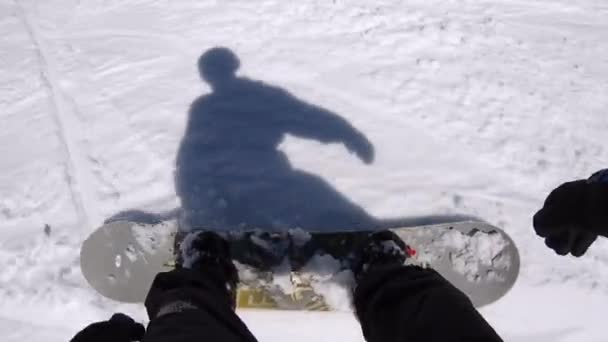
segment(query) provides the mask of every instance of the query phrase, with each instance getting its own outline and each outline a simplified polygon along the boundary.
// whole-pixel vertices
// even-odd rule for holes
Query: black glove
[[[91,324],[77,334],[72,338],[71,342],[106,342],[110,341],[115,342],[128,342],[141,341],[145,333],[145,329],[143,325],[134,321],[133,319],[126,315],[119,313],[112,315],[111,320]]]
[[[582,256],[596,239],[598,235],[608,236],[608,183],[582,180],[565,183],[557,188],[548,196],[542,209],[535,214],[533,221],[534,228],[537,234],[545,239],[545,244],[561,256],[569,253],[577,257]]]

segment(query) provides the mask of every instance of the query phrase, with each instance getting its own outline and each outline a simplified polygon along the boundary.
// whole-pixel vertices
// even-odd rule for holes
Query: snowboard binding
[[[416,256],[416,251],[405,243],[399,236],[390,230],[386,230],[370,234],[361,244],[355,252],[350,267],[353,272],[355,279],[359,280],[363,275],[371,269],[378,267],[397,266],[402,265],[410,258]]]
[[[195,231],[186,235],[180,244],[179,252],[176,255],[176,267],[192,269],[208,277],[213,277],[217,282],[225,284],[234,307],[236,304],[236,294],[239,281],[239,276],[238,271],[233,262],[228,241],[215,232],[205,231]]]

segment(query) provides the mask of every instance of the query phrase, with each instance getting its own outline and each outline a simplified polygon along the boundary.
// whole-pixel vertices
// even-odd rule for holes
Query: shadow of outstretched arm
[[[285,132],[301,138],[316,140],[325,143],[342,143],[352,153],[356,154],[361,160],[367,164],[373,163],[374,157],[374,148],[372,144],[363,133],[352,126],[349,122],[338,115],[326,109],[300,101],[291,96],[290,97],[292,103],[289,107],[289,115],[285,115]]]

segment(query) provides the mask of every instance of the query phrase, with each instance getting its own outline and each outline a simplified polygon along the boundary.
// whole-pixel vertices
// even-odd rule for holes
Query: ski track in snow
[[[28,17],[27,11],[23,4],[18,0],[14,0],[16,4],[17,9],[25,27],[34,45],[40,68],[40,76],[52,100],[53,108],[49,111],[57,126],[59,136],[64,148],[66,163],[66,178],[74,205],[79,217],[78,225],[88,226],[93,223],[89,220],[89,212],[93,205],[87,197],[90,193],[86,187],[86,182],[83,174],[81,162],[78,159],[81,154],[78,143],[73,135],[78,129],[74,122],[74,118],[70,118],[69,114],[58,83],[52,63],[49,58],[43,42],[37,32],[38,30]]]
[[[241,74],[285,88],[301,99],[336,112],[366,134],[376,148],[376,162],[365,166],[338,144],[325,145],[288,136],[281,146],[294,166],[327,179],[339,191],[378,217],[451,213],[476,215],[504,228],[519,246],[522,256],[522,273],[512,293],[481,312],[508,341],[602,341],[608,294],[608,241],[598,241],[584,258],[559,258],[546,248],[531,230],[531,217],[547,193],[562,182],[587,175],[607,165],[608,60],[604,57],[608,44],[608,7],[602,0],[564,1],[360,1],[179,1],[52,1],[15,0],[0,4],[0,30],[5,38],[0,44],[0,104],[0,150],[4,158],[0,165],[0,333],[8,341],[34,340],[64,341],[90,321],[108,318],[115,311],[127,312],[143,322],[146,314],[141,306],[116,304],[92,292],[78,269],[78,247],[83,238],[105,218],[125,208],[170,209],[177,205],[173,187],[173,167],[176,150],[183,133],[189,104],[209,88],[198,80],[196,60],[203,51],[219,44],[233,49],[242,60]],[[363,340],[356,322],[350,313],[279,313],[246,311],[240,313],[261,340]],[[51,237],[42,233],[45,222],[52,226]]]

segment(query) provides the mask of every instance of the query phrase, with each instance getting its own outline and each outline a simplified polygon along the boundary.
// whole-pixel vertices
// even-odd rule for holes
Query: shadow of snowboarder
[[[362,133],[336,114],[298,99],[283,89],[236,75],[240,62],[234,53],[226,48],[219,47],[208,50],[199,58],[198,65],[201,78],[211,86],[212,92],[198,98],[191,106],[186,130],[177,154],[175,180],[176,191],[182,202],[182,208],[160,213],[153,213],[140,210],[125,210],[107,219],[106,223],[122,220],[152,224],[179,217],[181,230],[200,229],[225,230],[256,228],[267,230],[282,230],[295,227],[318,231],[373,230],[475,220],[480,221],[476,217],[465,215],[432,215],[377,219],[366,213],[363,209],[346,198],[320,177],[293,168],[285,154],[277,148],[286,134],[327,143],[342,143],[350,152],[354,153],[366,164],[373,163],[374,147]]]
[[[201,96],[191,105],[187,127],[179,149],[176,164],[176,189],[182,203],[184,222],[191,227],[220,230],[257,227],[277,230],[296,227],[305,229],[332,230],[372,227],[375,220],[361,208],[347,199],[320,177],[293,168],[285,154],[279,150],[278,146],[286,134],[327,143],[340,143],[366,163],[372,163],[374,156],[373,145],[362,133],[336,114],[298,99],[283,89],[236,75],[240,62],[230,49],[218,47],[206,51],[200,58],[198,64],[201,77],[212,89],[211,93]]]

